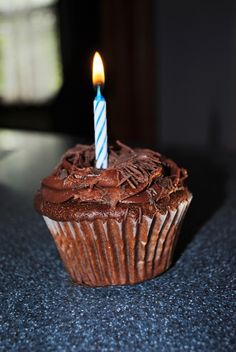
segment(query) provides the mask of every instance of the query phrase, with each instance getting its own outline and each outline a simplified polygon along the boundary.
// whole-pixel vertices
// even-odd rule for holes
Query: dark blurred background
[[[86,1],[68,0],[6,1],[0,3],[0,128],[63,132],[93,141],[93,101],[95,94],[91,80],[92,57],[96,49],[100,52],[104,61],[106,76],[104,95],[107,100],[109,139],[119,139],[125,142],[143,145],[152,145],[207,148],[222,149],[236,149],[236,107],[235,103],[236,89],[236,2],[232,0],[197,0],[128,0],[111,1],[107,0]]]

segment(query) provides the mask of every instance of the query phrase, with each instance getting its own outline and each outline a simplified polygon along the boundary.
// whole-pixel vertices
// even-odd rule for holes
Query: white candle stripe
[[[106,168],[107,166],[107,165],[105,166],[105,164],[106,164],[107,157],[107,153],[105,151],[103,154],[102,152],[101,159],[101,169],[102,167],[106,166],[104,167]]]
[[[107,153],[103,151],[101,157],[100,155],[99,163],[97,167],[100,168],[107,168]]]
[[[99,122],[96,128],[95,129],[95,141],[97,141],[100,131],[104,128],[106,129],[106,119],[103,117],[102,117]],[[105,122],[105,127],[104,125]]]
[[[105,128],[101,129],[101,133],[100,133],[98,137],[97,135],[96,143],[99,149],[101,148],[107,132],[106,130],[106,126],[103,127]]]
[[[95,128],[95,132],[99,129],[99,125],[100,127],[102,122],[105,118],[106,120],[106,103],[102,101],[103,102],[99,102],[99,105],[97,109],[95,110],[94,111],[95,116],[94,117]],[[103,114],[102,112],[103,110]]]
[[[102,103],[104,104],[99,104],[98,108],[95,111],[95,124],[97,124],[101,117],[102,118],[106,118],[106,111],[103,110],[106,110],[106,104]]]
[[[102,167],[103,168],[107,168],[108,166],[108,161],[107,163],[108,158],[108,154],[106,153],[103,160],[101,168]]]
[[[106,148],[101,148],[99,153],[99,157],[97,159],[99,162],[99,168],[101,168],[104,162],[104,160],[107,156],[107,152]],[[105,146],[107,143],[107,138],[105,138],[104,143]]]
[[[102,151],[104,155],[105,151],[107,154],[107,148],[105,148],[105,147],[107,143],[107,134],[104,133],[102,140],[101,138],[100,148],[99,152],[97,157],[98,157],[99,160],[102,159]]]
[[[103,104],[102,108],[98,114],[98,117],[96,121],[96,129],[98,126],[100,120],[101,122],[102,118],[104,118],[105,117],[104,112],[104,111],[106,108],[105,104]]]
[[[98,133],[98,135],[96,139],[96,144],[99,144],[99,140],[100,140],[103,133],[106,132],[106,120],[104,120],[101,128]]]
[[[103,106],[106,104],[102,101],[98,101],[98,103],[97,105],[95,100],[94,103],[94,108],[95,120],[97,120],[100,113],[103,108]]]
[[[94,109],[95,111],[98,107],[100,103],[99,99],[98,101],[95,101],[94,104]]]
[[[106,143],[105,143],[103,148],[102,150],[102,145],[99,146],[100,148],[98,152],[97,154],[96,152],[96,160],[100,160],[101,162],[101,157],[103,150],[103,149],[107,149],[104,147],[106,147]]]

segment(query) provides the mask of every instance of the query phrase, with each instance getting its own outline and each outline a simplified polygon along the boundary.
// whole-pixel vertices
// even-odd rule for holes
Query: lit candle
[[[101,57],[98,52],[96,52],[93,59],[93,84],[97,89],[97,94],[94,101],[94,119],[95,141],[95,148],[96,168],[101,169],[101,168],[105,169],[108,165],[108,158],[107,135],[107,130],[106,107],[106,102],[104,98],[101,93],[101,86],[104,86],[105,78],[104,69]]]

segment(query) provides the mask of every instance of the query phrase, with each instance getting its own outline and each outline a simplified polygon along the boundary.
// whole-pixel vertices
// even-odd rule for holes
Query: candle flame
[[[105,81],[104,67],[103,64],[102,59],[99,53],[97,52],[95,52],[93,60],[93,73],[92,75],[93,85],[97,86],[98,85],[103,85]]]

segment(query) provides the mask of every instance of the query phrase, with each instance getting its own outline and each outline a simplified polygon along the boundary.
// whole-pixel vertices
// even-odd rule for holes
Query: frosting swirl
[[[117,141],[115,146],[109,146],[109,167],[106,169],[97,169],[94,167],[95,163],[95,150],[94,145],[77,145],[73,148],[69,149],[62,157],[58,165],[50,176],[43,179],[40,194],[43,201],[49,202],[55,204],[60,204],[70,200],[83,203],[87,202],[91,203],[96,202],[114,207],[118,204],[129,203],[137,204],[142,203],[148,203],[153,204],[177,191],[184,189],[183,181],[187,176],[187,172],[184,168],[179,168],[176,163],[160,154],[149,149],[132,149],[121,142]]]

